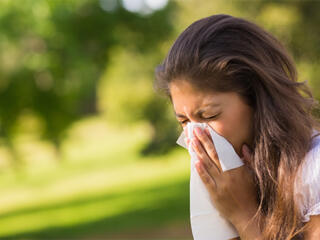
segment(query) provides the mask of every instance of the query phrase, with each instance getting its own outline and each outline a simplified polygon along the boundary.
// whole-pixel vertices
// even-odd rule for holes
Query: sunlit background
[[[162,60],[179,33],[196,20],[214,14],[223,13],[245,18],[257,23],[278,37],[289,50],[296,61],[299,73],[299,81],[307,81],[316,98],[320,100],[320,29],[320,1],[302,1],[186,0],[34,0],[0,0],[0,239],[86,239],[159,239],[163,240],[192,239],[189,221],[189,157],[187,151],[175,143],[181,131],[173,115],[173,109],[168,100],[156,94],[152,87],[154,69]]]

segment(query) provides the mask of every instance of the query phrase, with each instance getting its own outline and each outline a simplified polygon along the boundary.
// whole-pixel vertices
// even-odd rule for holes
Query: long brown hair
[[[233,91],[239,93],[250,107],[254,108],[254,134],[253,159],[251,165],[257,183],[259,208],[254,218],[258,221],[264,239],[280,240],[299,239],[303,237],[304,226],[298,203],[295,199],[294,192],[294,183],[297,172],[311,146],[313,129],[320,130],[320,124],[311,112],[319,106],[305,82],[297,82],[297,71],[292,58],[287,52],[282,44],[273,36],[255,24],[247,20],[223,14],[218,14],[198,20],[185,29],[175,41],[163,63],[156,67],[154,87],[158,91],[167,95],[172,102],[169,86],[170,82],[179,79],[188,80],[196,89],[206,89],[223,92]]]

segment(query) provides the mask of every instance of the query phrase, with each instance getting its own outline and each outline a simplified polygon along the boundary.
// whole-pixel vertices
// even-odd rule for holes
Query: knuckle
[[[203,178],[204,183],[208,185],[212,184],[211,183],[211,177],[208,175],[204,175]]]
[[[206,163],[208,170],[211,170],[213,167],[214,166],[212,162],[210,161],[208,161],[207,165]]]
[[[217,158],[218,157],[215,147],[211,144],[207,146],[209,152],[212,157]]]
[[[203,160],[203,155],[201,154],[197,156],[198,158],[198,160],[203,161],[204,159]]]
[[[212,191],[216,188],[217,185],[215,179],[210,176],[210,175],[203,173],[201,177],[204,184],[211,187],[210,188],[209,190]]]
[[[213,166],[210,166],[210,162],[205,162],[203,163],[206,169],[208,170]]]
[[[213,177],[213,183],[215,190],[217,187],[217,183],[215,179]]]

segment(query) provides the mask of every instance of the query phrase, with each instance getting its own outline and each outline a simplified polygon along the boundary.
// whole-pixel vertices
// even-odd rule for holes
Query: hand
[[[246,145],[242,146],[244,166],[223,172],[213,143],[208,128],[204,131],[200,128],[196,127],[194,133],[195,137],[192,142],[192,146],[196,153],[199,160],[196,164],[196,168],[210,195],[212,202],[222,216],[229,220],[235,227],[244,225],[251,219],[258,209],[257,198],[257,193],[251,169],[247,165],[251,158],[251,153],[249,149]],[[190,141],[187,137],[185,140],[188,145]]]

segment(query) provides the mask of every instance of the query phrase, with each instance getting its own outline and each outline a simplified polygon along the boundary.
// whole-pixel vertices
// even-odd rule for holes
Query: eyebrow
[[[210,107],[216,107],[220,105],[219,103],[213,103],[205,105],[205,108]],[[198,110],[195,114],[197,116],[199,116],[204,112],[206,111],[203,109]],[[176,116],[179,117],[185,118],[186,116],[182,114],[178,113],[175,113]]]

